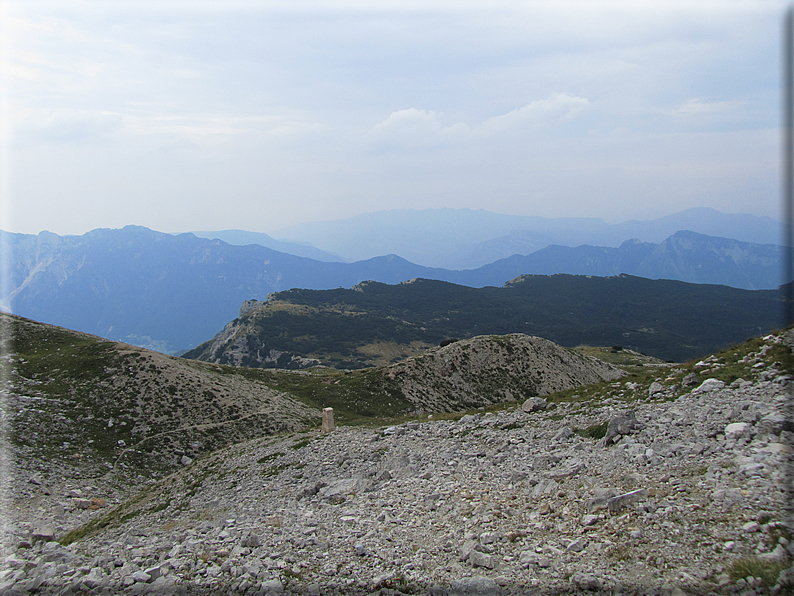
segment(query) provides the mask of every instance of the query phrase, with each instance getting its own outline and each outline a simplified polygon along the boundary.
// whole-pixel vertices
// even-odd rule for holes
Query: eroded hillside
[[[0,321],[10,341],[3,362],[8,390],[4,401],[8,432],[3,441],[20,475],[34,479],[18,494],[17,505],[26,509],[44,506],[55,496],[83,483],[87,495],[107,500],[123,497],[133,486],[156,479],[226,445],[254,438],[317,427],[322,407],[334,407],[338,423],[378,423],[423,412],[450,412],[520,399],[620,375],[618,369],[578,355],[540,339],[521,336],[475,338],[432,350],[397,367],[347,371],[323,368],[304,371],[250,369],[185,360],[2,313]],[[460,371],[442,379],[447,369]]]
[[[523,401],[530,397],[541,396],[622,377],[625,372],[600,360],[574,352],[542,338],[514,334],[503,336],[484,336],[459,341],[431,350],[400,363],[383,368],[382,375],[397,385],[403,396],[426,412],[442,412],[493,405],[502,402]]]

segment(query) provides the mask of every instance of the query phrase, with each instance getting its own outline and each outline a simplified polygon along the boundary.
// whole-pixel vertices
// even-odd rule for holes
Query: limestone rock
[[[529,413],[536,412],[544,409],[547,407],[547,403],[544,399],[537,397],[531,397],[525,401],[522,405],[522,411]]]
[[[474,567],[484,567],[490,569],[494,569],[495,565],[493,558],[490,554],[483,553],[476,550],[472,550],[469,555],[469,560]]]
[[[636,420],[635,412],[631,411],[623,415],[612,418],[609,422],[607,430],[602,442],[603,445],[608,445],[612,443],[616,437],[630,434],[638,431],[642,429],[643,425]]]

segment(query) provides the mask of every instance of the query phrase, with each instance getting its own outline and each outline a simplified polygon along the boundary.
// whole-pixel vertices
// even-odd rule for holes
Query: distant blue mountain
[[[190,348],[211,337],[236,315],[242,301],[253,298],[263,300],[271,292],[294,288],[328,289],[343,286],[348,287],[368,278],[394,284],[421,274],[433,275],[433,271],[390,255],[356,263],[330,263],[282,253],[259,245],[233,246],[222,241],[199,238],[192,234],[170,235],[135,226],[128,226],[122,229],[98,229],[81,236],[59,236],[46,232],[36,235],[3,233],[3,240],[11,255],[9,294],[2,297],[2,305],[15,314],[52,324],[166,352],[174,352]]]
[[[347,288],[367,279],[392,284],[415,278],[435,279],[475,287],[500,285],[523,274],[571,273],[601,276],[623,273],[691,282],[724,284],[747,289],[776,288],[780,283],[779,248],[679,231],[659,244],[629,241],[616,248],[591,246],[568,247],[550,246],[529,255],[509,257],[476,269],[461,271],[422,267],[393,254],[351,263],[327,262],[286,254],[257,244],[235,246],[217,239],[200,238],[192,234],[170,235],[131,225],[122,229],[98,229],[81,236],[60,236],[46,232],[30,235],[1,232],[3,244],[11,253],[7,294],[0,298],[4,307],[21,316],[170,353],[190,348],[214,336],[224,325],[237,316],[241,303],[249,299],[264,300],[269,293],[292,288],[319,289]]]
[[[499,285],[524,273],[547,275],[562,273],[585,275],[608,276],[624,273],[654,279],[667,279],[698,283],[719,284],[745,289],[773,289],[782,284],[782,259],[781,247],[769,244],[755,244],[708,236],[688,231],[679,231],[658,244],[629,240],[615,248],[584,245],[576,247],[550,246],[528,255],[515,255],[471,271],[451,272],[446,280],[472,286]]]
[[[325,262],[349,262],[344,257],[318,249],[306,242],[294,242],[277,240],[264,233],[241,230],[223,230],[221,231],[198,231],[190,232],[198,237],[210,239],[219,239],[229,244],[242,246],[256,244],[281,252],[292,255],[305,257]]]
[[[611,225],[598,218],[552,218],[504,215],[483,210],[447,209],[418,210],[403,209],[368,213],[341,220],[303,223],[273,232],[273,236],[293,241],[309,242],[314,246],[354,261],[385,254],[398,254],[409,261],[426,266],[453,269],[473,269],[516,254],[527,255],[551,245],[576,247],[584,244],[616,248],[629,238],[636,238],[643,242],[658,243],[680,230],[684,230],[756,244],[780,244],[780,223],[771,218],[742,214],[725,214],[710,208],[694,208],[653,220],[643,221],[634,220]]]

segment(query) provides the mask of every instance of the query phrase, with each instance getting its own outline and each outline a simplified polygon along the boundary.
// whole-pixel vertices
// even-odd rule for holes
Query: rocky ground
[[[17,477],[13,492],[38,499],[39,508],[7,509],[0,577],[0,594],[390,594],[548,594],[588,592],[622,594],[780,594],[794,591],[794,531],[786,519],[786,471],[792,464],[793,430],[785,417],[792,377],[764,358],[789,336],[769,336],[741,358],[743,376],[727,383],[716,378],[721,368],[738,365],[714,356],[691,368],[656,367],[653,382],[642,384],[627,376],[598,391],[586,391],[547,403],[536,397],[522,406],[438,420],[429,417],[385,428],[342,427],[331,433],[310,432],[260,438],[228,447],[193,462],[130,499],[118,494],[106,503],[90,500],[105,489],[95,479],[90,486],[54,486],[42,478]],[[51,529],[56,519],[78,530],[61,537]]]
[[[572,351],[543,338],[521,334],[510,334],[499,336],[482,336],[460,341],[429,350],[382,369],[384,377],[393,381],[399,392],[420,411],[431,412],[454,411],[473,407],[494,405],[500,402],[517,400],[515,396],[546,395],[606,380],[614,380],[625,375],[624,371],[601,360]]]

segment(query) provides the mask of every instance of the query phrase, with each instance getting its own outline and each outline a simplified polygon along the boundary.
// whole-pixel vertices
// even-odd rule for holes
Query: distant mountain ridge
[[[669,279],[694,283],[720,284],[745,289],[773,289],[782,284],[782,248],[776,245],[747,243],[729,239],[708,236],[689,231],[679,231],[658,244],[628,240],[616,248],[585,245],[574,247],[552,245],[528,255],[515,255],[495,262],[475,270],[449,273],[446,280],[473,286],[497,285],[523,274],[538,274],[549,275],[560,273],[583,275],[609,276],[624,273],[652,279]]]
[[[284,253],[325,262],[348,262],[345,258],[316,248],[308,243],[298,242],[292,242],[277,240],[264,233],[233,229],[218,231],[196,231],[190,232],[199,238],[218,239],[230,244],[242,246],[257,244]]]
[[[274,236],[287,240],[309,242],[314,246],[355,261],[385,254],[397,254],[410,261],[425,266],[452,269],[473,269],[516,254],[526,255],[551,245],[574,247],[586,244],[615,248],[632,237],[644,242],[659,243],[676,232],[684,230],[756,244],[780,244],[780,223],[771,218],[742,214],[725,214],[710,208],[699,207],[647,221],[632,220],[612,225],[598,218],[553,218],[505,215],[484,210],[456,209],[395,210],[372,212],[341,220],[303,223],[273,232]]]
[[[471,271],[455,271],[419,266],[393,254],[353,263],[325,262],[282,253],[256,244],[234,246],[222,241],[199,238],[192,234],[169,235],[133,225],[118,230],[98,229],[81,236],[60,236],[47,232],[31,235],[0,232],[9,254],[8,294],[0,297],[3,307],[21,316],[169,353],[190,349],[214,336],[226,323],[237,316],[241,302],[251,299],[263,300],[271,293],[293,288],[322,289],[350,287],[367,279],[392,284],[415,278],[435,279],[473,287],[498,286],[523,274],[574,273],[588,275],[614,275],[622,273],[652,277],[676,277],[689,282],[730,284],[755,290],[778,287],[780,273],[775,246],[750,244],[681,231],[661,244],[627,242],[617,248],[585,246],[576,247],[548,247],[531,255],[510,257]]]
[[[319,261],[282,253],[259,245],[233,246],[222,241],[199,238],[192,234],[170,235],[134,225],[120,229],[97,229],[80,236],[60,236],[47,232],[35,236],[2,232],[4,245],[10,251],[9,294],[0,297],[3,308],[24,317],[168,353],[189,349],[211,337],[238,313],[240,304],[247,299],[263,299],[272,292],[297,287],[320,288],[349,287],[365,279],[381,279],[394,284],[424,273],[432,277],[437,273],[393,256],[387,256],[351,264]]]

